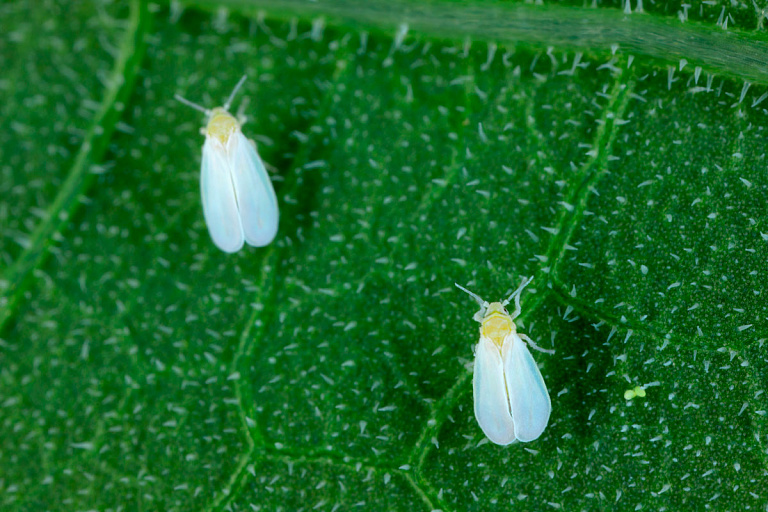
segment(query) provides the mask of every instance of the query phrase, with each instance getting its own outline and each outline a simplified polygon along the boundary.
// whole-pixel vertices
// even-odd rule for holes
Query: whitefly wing
[[[474,402],[474,409],[476,418],[485,435],[493,442],[500,445],[506,445],[515,441],[515,425],[511,416],[505,383],[503,362],[497,345],[487,338],[481,337],[476,349],[473,380]]]
[[[519,441],[526,442],[537,439],[547,426],[551,411],[551,401],[544,380],[527,346],[520,337],[513,333],[505,338],[502,348],[502,356],[507,393],[511,407],[511,413],[514,420],[515,435]]]
[[[243,245],[243,231],[238,210],[233,181],[231,176],[229,160],[223,146],[212,137],[207,137],[203,147],[203,151],[201,171],[201,191],[204,215],[208,230],[215,245],[225,252],[233,253],[241,249]]]
[[[238,130],[232,134],[230,144],[230,160],[232,171],[232,175],[245,241],[250,245],[259,247],[268,245],[274,238],[278,228],[279,214],[276,196],[271,181],[263,163],[252,143]]]

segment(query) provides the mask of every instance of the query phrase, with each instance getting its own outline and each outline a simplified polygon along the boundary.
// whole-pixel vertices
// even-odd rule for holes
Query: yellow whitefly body
[[[218,139],[225,147],[229,139],[232,134],[240,129],[240,125],[234,116],[231,115],[228,111],[221,107],[212,109],[210,119],[206,128],[206,136]]]
[[[481,324],[480,331],[481,336],[487,337],[497,345],[501,349],[504,340],[510,333],[516,333],[516,326],[510,315],[504,306],[499,302],[493,302],[488,307]]]

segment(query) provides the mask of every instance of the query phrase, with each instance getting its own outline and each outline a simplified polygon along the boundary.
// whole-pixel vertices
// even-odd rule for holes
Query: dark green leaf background
[[[768,282],[768,160],[768,41],[763,30],[765,3],[678,2],[618,4],[413,1],[353,3],[349,0],[147,4],[136,0],[130,5],[117,2],[20,2],[0,6],[0,156],[0,507],[4,510],[196,511],[313,510],[764,510],[768,504],[765,286]],[[202,115],[173,100],[175,92],[208,106],[220,105],[242,74],[250,76],[235,105],[245,104],[246,131],[271,166],[281,209],[280,234],[271,247],[226,255],[212,246],[198,200]],[[486,441],[472,414],[471,371],[476,305],[453,286],[459,281],[491,301],[506,296],[526,276],[532,276],[518,327],[556,354],[534,353],[553,399],[551,423],[537,442],[500,447]],[[647,396],[626,400],[624,392],[645,385]]]

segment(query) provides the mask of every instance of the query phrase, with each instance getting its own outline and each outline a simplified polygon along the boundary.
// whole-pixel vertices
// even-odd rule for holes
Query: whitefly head
[[[206,136],[218,140],[221,144],[226,145],[233,133],[240,129],[240,124],[235,117],[230,114],[229,110],[234,99],[237,93],[247,79],[247,75],[244,75],[235,86],[232,92],[222,107],[218,107],[210,109],[188,100],[177,94],[174,96],[177,100],[195,109],[204,113],[208,119],[207,125],[204,131]]]
[[[455,283],[457,287],[472,297],[479,304],[480,310],[472,317],[477,321],[483,323],[492,317],[499,316],[504,316],[511,320],[517,317],[520,313],[521,308],[520,303],[520,296],[525,287],[532,281],[532,278],[524,278],[522,284],[504,301],[489,303],[476,294],[461,286]],[[506,307],[513,300],[515,304],[515,309],[511,316]]]
[[[493,302],[487,305],[484,317],[487,318],[495,314],[509,315],[509,313],[505,306],[502,302]]]

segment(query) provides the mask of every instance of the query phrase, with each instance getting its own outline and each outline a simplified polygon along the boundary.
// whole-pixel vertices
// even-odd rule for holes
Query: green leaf
[[[0,498],[3,510],[547,510],[761,510],[766,507],[765,286],[768,267],[765,156],[768,72],[762,5],[653,3],[639,13],[615,3],[594,8],[566,2],[544,6],[499,2],[295,0],[156,5],[91,2],[60,16],[68,3],[0,7],[6,30],[2,104],[0,238]],[[238,99],[249,121],[243,128],[271,166],[281,207],[281,231],[271,247],[226,255],[211,243],[201,213],[198,181],[203,115],[174,100],[175,93],[212,108],[222,103],[243,73],[249,77]],[[456,281],[490,301],[504,297],[529,275],[518,329],[556,354],[535,353],[553,401],[551,422],[539,440],[502,447],[489,443],[475,421],[472,406],[472,349],[477,340],[476,305],[453,286]],[[624,394],[641,386],[646,396]]]

